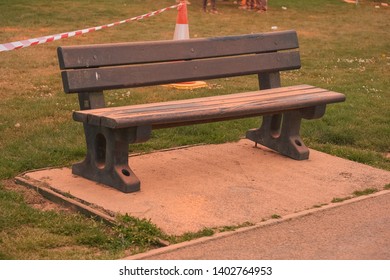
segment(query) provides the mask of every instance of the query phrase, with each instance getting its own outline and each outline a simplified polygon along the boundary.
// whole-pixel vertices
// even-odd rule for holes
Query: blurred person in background
[[[217,14],[218,12],[216,8],[216,0],[210,0],[211,4],[211,13]],[[203,0],[203,11],[206,12],[207,12],[207,4],[208,0]]]

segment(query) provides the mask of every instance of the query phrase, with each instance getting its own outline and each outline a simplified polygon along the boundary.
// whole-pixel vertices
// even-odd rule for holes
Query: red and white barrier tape
[[[75,31],[53,35],[46,36],[37,38],[19,41],[12,42],[3,44],[0,44],[0,52],[13,50],[27,47],[54,41],[75,36],[80,35],[91,32],[115,26],[132,21],[142,20],[142,19],[150,17],[159,14],[168,10],[173,9],[180,7],[184,3],[180,3],[175,5],[151,12],[146,14],[116,22],[104,25]]]

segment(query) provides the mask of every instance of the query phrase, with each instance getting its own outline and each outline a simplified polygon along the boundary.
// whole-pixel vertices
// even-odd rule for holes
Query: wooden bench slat
[[[63,81],[65,92],[70,93],[94,91],[135,87],[166,84],[176,82],[182,82],[203,79],[209,79],[254,74],[265,72],[300,69],[300,58],[298,50],[289,52],[279,52],[219,58],[161,63],[157,64],[144,64],[128,66],[85,69],[67,71],[62,73]]]
[[[81,122],[87,122],[87,116],[90,112],[101,117],[108,117],[114,114],[117,114],[117,111],[121,111],[129,109],[133,113],[160,110],[158,111],[168,110],[173,107],[184,106],[194,104],[199,104],[203,102],[207,102],[209,103],[215,101],[220,104],[221,96],[222,95],[212,96],[196,98],[176,100],[172,101],[131,105],[118,107],[108,107],[84,111],[79,111],[74,114],[74,120]],[[276,91],[279,96],[286,95],[290,95],[294,91],[298,91],[302,94],[320,89],[313,86],[304,84],[302,85],[296,85],[258,91],[245,92],[245,96],[241,93],[228,94],[223,96],[225,103],[235,100],[255,96],[259,99],[262,98],[267,98],[271,99]]]
[[[109,108],[75,112],[74,115],[75,120],[83,120],[93,125],[99,125],[114,128],[118,128],[136,126],[152,126],[155,128],[166,127],[172,124],[178,125],[211,121],[262,115],[268,112],[274,112],[296,109],[330,103],[339,102],[344,100],[345,96],[339,93],[329,91],[319,88],[307,86],[299,86],[295,87],[289,87],[289,91],[282,88],[237,94],[221,96],[214,96],[210,98],[191,99],[178,102],[172,102],[156,103],[153,105],[139,106],[128,106],[117,108]]]
[[[307,95],[276,98],[269,100],[258,101],[250,99],[246,102],[235,103],[225,107],[216,105],[202,108],[179,111],[174,111],[151,115],[139,115],[139,117],[130,119],[128,117],[114,118],[101,118],[101,125],[114,128],[128,127],[132,125],[150,125],[154,128],[161,128],[168,127],[172,125],[176,126],[194,123],[212,122],[224,120],[260,116],[269,113],[273,114],[304,108],[344,101],[344,96],[332,94],[328,92],[322,92],[311,96]]]
[[[298,41],[296,31],[282,31],[264,34],[257,34],[234,36],[212,38],[169,41],[163,41],[136,43],[105,44],[99,45],[73,46],[58,48],[58,56],[61,69],[84,68],[142,63],[183,60],[188,59],[196,59],[212,57],[227,56],[241,54],[258,53],[298,48]]]
[[[195,98],[153,103],[140,104],[117,107],[108,107],[84,111],[78,111],[73,113],[73,119],[80,122],[88,122],[88,115],[91,119],[91,114],[100,117],[109,117],[118,114],[118,111],[132,111],[128,113],[134,114],[140,112],[157,111],[171,110],[169,109],[185,106],[192,106],[206,102],[210,103],[214,101],[221,103],[221,96],[209,96],[205,97]],[[288,95],[293,91],[299,90],[303,93],[306,91],[312,91],[315,87],[308,85],[298,85],[296,86],[282,87],[275,89],[271,89],[259,91],[246,92],[245,98],[250,97],[254,95],[258,98],[268,98],[272,99],[272,95],[276,90],[280,96],[285,93]],[[244,95],[240,93],[223,95],[224,102],[226,103],[233,99],[242,99]],[[100,121],[95,123],[90,119],[89,123],[96,125],[100,125]]]

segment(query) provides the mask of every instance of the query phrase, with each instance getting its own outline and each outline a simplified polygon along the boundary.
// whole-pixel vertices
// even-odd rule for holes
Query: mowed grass
[[[20,190],[22,187],[13,186],[20,191],[16,192],[11,190],[12,184],[8,184],[7,187],[0,185],[0,259],[110,259],[123,257],[125,252],[129,254],[159,246],[159,240],[166,237],[160,230],[145,219],[137,219],[127,216],[118,217],[118,225],[111,226],[59,207],[51,205],[32,190]]]
[[[302,70],[282,73],[282,85],[310,84],[344,93],[348,97],[346,102],[329,106],[323,119],[302,122],[302,136],[306,144],[311,148],[390,171],[390,45],[389,22],[390,8],[379,6],[373,1],[362,1],[358,6],[347,4],[340,0],[323,1],[317,0],[308,1],[304,0],[289,1],[275,0],[269,2],[269,11],[262,15],[237,9],[233,1],[218,1],[219,15],[201,13],[201,1],[194,1],[188,6],[190,34],[192,38],[294,29],[299,33]],[[85,153],[84,138],[81,124],[72,121],[71,112],[78,109],[77,96],[63,93],[56,52],[57,46],[153,40],[172,40],[176,19],[176,11],[172,10],[153,17],[76,37],[14,51],[0,53],[0,180],[9,179],[24,171],[55,166],[67,166],[82,159]],[[115,241],[119,234],[112,227],[69,213],[49,212],[33,209],[12,191],[2,188],[0,199],[0,222],[1,226],[0,247],[0,258],[56,258],[51,252],[64,252],[58,258],[115,258],[124,254],[157,245],[153,243],[142,245],[131,241],[135,238],[124,234],[130,226],[121,228],[122,247]],[[0,43],[3,43],[70,31],[109,23],[136,16],[175,4],[173,0],[104,0],[54,1],[0,0]],[[238,140],[245,135],[245,131],[261,124],[258,118],[247,119],[153,131],[152,141],[130,147],[132,153],[198,143],[220,143]],[[258,89],[258,84],[256,76],[244,77],[209,81],[209,88],[190,91],[184,91],[153,87],[107,92],[106,97],[107,105],[133,104],[229,93]],[[70,222],[69,227],[78,228],[77,233],[69,233],[60,229],[63,225],[58,221]],[[51,223],[58,224],[59,228],[53,230],[43,225]],[[20,222],[11,225],[12,219]],[[93,242],[82,240],[98,240]]]

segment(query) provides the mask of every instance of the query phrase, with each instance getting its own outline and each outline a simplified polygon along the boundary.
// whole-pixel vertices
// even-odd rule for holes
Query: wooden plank
[[[74,113],[75,119],[80,120],[88,121],[89,124],[106,126],[112,128],[118,128],[142,125],[151,125],[155,128],[159,128],[173,125],[176,126],[192,123],[209,122],[226,119],[239,118],[262,115],[268,113],[276,113],[284,111],[343,101],[346,97],[342,94],[304,85],[304,86],[289,87],[289,89],[282,88],[237,94],[169,102],[141,105],[91,110]],[[265,95],[260,93],[265,91]]]
[[[242,54],[259,53],[298,48],[298,41],[296,31],[283,31],[278,32],[209,38],[184,40],[126,43],[77,46],[59,47],[57,50],[61,69],[84,68],[131,64],[195,59],[235,55]]]
[[[165,110],[174,106],[185,106],[188,104],[206,102],[212,102],[215,100],[219,101],[221,99],[221,95],[212,96],[197,98],[177,100],[165,102],[161,102],[141,104],[132,105],[117,107],[113,107],[103,108],[85,111],[78,111],[73,114],[74,121],[87,122],[87,116],[91,113],[97,116],[102,117],[108,117],[112,115],[117,113],[117,111],[125,111],[129,110],[129,113],[133,113],[151,110],[152,111],[160,111]],[[280,95],[286,93],[293,92],[298,90],[302,92],[309,92],[316,88],[309,85],[297,85],[293,86],[281,87],[276,89],[256,91],[239,93],[224,95],[222,97],[226,103],[233,99],[242,98],[243,95],[249,97],[255,95],[260,97],[259,95],[266,98],[273,98],[269,95],[279,94]],[[96,125],[100,125],[100,123],[96,123]]]
[[[148,123],[154,128],[160,128],[184,125],[210,122],[258,116],[269,114],[275,114],[297,109],[344,101],[344,96],[331,94],[323,92],[309,97],[305,96],[283,98],[275,99],[271,102],[255,102],[253,101],[226,108],[222,108],[218,106],[196,111],[188,110],[178,114],[164,114],[151,116],[147,122],[145,118],[140,117],[139,119],[133,118],[130,123],[126,118],[118,119],[105,119],[103,123],[108,127],[115,128],[127,127],[130,125],[145,125]]]
[[[205,80],[226,77],[254,74],[265,72],[270,72],[296,69],[300,69],[300,58],[298,50],[289,52],[279,52],[230,57],[183,61],[170,62],[154,64],[146,64],[118,67],[94,68],[90,69],[70,70],[62,72],[63,83],[65,92],[70,93],[126,88],[165,84],[176,82],[182,82],[203,79]]]
[[[104,118],[109,118],[118,119],[130,117],[130,118],[162,114],[180,114],[181,112],[202,110],[215,107],[222,108],[234,108],[238,107],[242,104],[253,102],[272,102],[275,100],[283,98],[293,98],[303,96],[303,95],[311,99],[313,94],[318,94],[329,91],[318,88],[314,88],[306,90],[286,91],[275,92],[267,94],[262,94],[258,91],[239,94],[226,95],[218,96],[218,98],[213,97],[207,98],[198,98],[187,100],[188,101],[179,103],[173,102],[158,103],[154,106],[144,106],[137,108],[130,106],[121,107],[121,108],[102,111],[98,113],[94,112],[94,115]]]
[[[221,103],[221,98],[225,104],[239,101],[243,99],[252,98],[258,100],[272,99],[275,96],[290,96],[296,94],[307,94],[317,92],[319,88],[307,85],[299,85],[297,86],[281,87],[276,89],[246,92],[232,94],[211,96],[205,97],[187,99],[152,103],[141,104],[118,107],[113,107],[96,109],[92,111],[94,115],[103,116],[109,116],[118,112],[124,112],[128,110],[132,113],[155,111],[161,111],[170,110],[183,107],[184,106],[192,106],[196,104],[203,106],[199,104],[205,103],[209,104],[213,103],[217,104]],[[92,110],[80,112],[80,115],[87,115]]]

